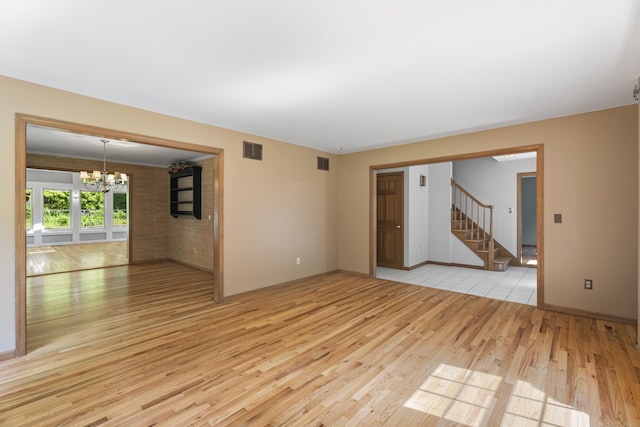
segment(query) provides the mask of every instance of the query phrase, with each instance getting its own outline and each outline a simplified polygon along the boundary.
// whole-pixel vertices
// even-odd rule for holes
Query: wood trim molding
[[[479,266],[466,264],[456,263],[448,263],[428,260],[408,267],[402,267],[401,270],[410,271],[430,264],[433,265],[437,265],[451,267],[461,267],[468,268],[472,269],[485,270],[483,266]]]
[[[553,305],[544,305],[543,309],[547,310],[579,316],[597,319],[606,321],[619,323],[633,325],[637,325],[638,321],[637,319],[632,319],[609,315],[601,313],[596,313],[583,310]]]
[[[374,171],[384,169],[398,168],[422,165],[447,162],[473,159],[477,158],[497,156],[502,155],[523,153],[536,151],[540,154],[539,150],[541,149],[542,144],[537,145],[533,145],[491,150],[479,152],[464,153],[446,156],[427,158],[384,164],[373,165],[369,167]]]
[[[26,205],[24,201],[26,186],[26,129],[27,121],[17,113],[15,127],[15,232],[15,335],[16,345],[13,357],[26,355],[26,328],[27,324],[26,319],[26,239],[25,235],[26,225]]]
[[[186,262],[179,261],[171,259],[170,260],[170,261],[197,270],[205,272],[210,274],[214,274],[215,270],[213,269],[205,268]]]
[[[214,160],[213,207],[214,214],[213,218],[214,224],[213,238],[214,250],[214,301],[219,304],[224,302],[224,251],[223,227],[224,199],[224,151],[220,149]]]
[[[425,264],[440,265],[440,266],[455,267],[460,267],[474,269],[485,271],[485,270],[484,266],[471,265],[458,263],[449,263],[434,261],[429,261]]]
[[[429,261],[425,261],[408,267],[405,268],[410,271],[423,266],[429,264]]]
[[[537,147],[536,168],[536,201],[537,245],[537,307],[543,309],[545,305],[544,296],[544,267],[545,263],[544,256],[544,147],[542,144]]]
[[[377,239],[376,235],[377,231],[376,217],[377,203],[377,184],[376,169],[371,165],[369,172],[369,277],[376,277],[377,257]]]
[[[16,351],[6,351],[8,352],[4,352],[0,353],[0,361],[3,361],[12,359],[18,356],[16,353]]]
[[[16,273],[15,282],[16,316],[16,348],[14,352],[14,357],[26,354],[26,240],[23,235],[26,227],[24,193],[26,186],[26,128],[28,124],[50,127],[76,133],[112,139],[123,139],[143,144],[200,152],[215,155],[214,186],[214,258],[213,263],[215,271],[213,277],[214,300],[218,303],[224,302],[224,287],[223,280],[224,276],[223,239],[223,181],[224,149],[122,131],[31,115],[16,113],[15,118],[15,162],[16,166],[15,187],[15,216],[15,244],[16,254],[15,269]]]
[[[339,273],[347,274],[359,277],[366,278],[374,278],[374,276],[373,275],[364,273],[356,272],[348,270],[339,269],[335,271]],[[331,273],[326,273],[329,274]]]
[[[342,272],[339,270],[328,271],[330,272],[321,273],[301,278],[266,286],[261,288],[251,290],[232,295],[226,298],[227,303],[235,300],[241,298],[257,293],[263,292],[268,290],[270,291],[279,288],[297,284],[316,279],[330,276],[330,275]],[[345,272],[345,274],[353,274],[351,273]],[[365,278],[369,276],[364,275]]]

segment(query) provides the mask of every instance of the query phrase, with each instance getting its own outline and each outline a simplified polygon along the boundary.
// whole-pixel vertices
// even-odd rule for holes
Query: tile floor
[[[430,264],[408,271],[381,267],[377,267],[376,275],[379,278],[446,290],[537,306],[536,288],[537,284],[537,272],[536,268],[518,267],[511,267],[505,272],[497,272],[461,267],[453,267]]]

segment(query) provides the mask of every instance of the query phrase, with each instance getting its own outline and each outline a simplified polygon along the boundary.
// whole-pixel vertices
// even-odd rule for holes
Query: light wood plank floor
[[[635,348],[636,332],[633,326],[538,310],[530,306],[406,284],[337,273],[299,283],[232,297],[222,306],[212,303],[212,275],[169,262],[34,277],[29,279],[28,356],[0,363],[0,426],[79,425],[173,426],[194,425],[400,426],[441,425],[623,426],[640,424],[640,360]]]
[[[74,271],[97,268],[124,265],[128,264],[127,251],[128,242],[107,242],[52,246],[32,247],[27,248],[27,260],[26,267],[28,276]]]

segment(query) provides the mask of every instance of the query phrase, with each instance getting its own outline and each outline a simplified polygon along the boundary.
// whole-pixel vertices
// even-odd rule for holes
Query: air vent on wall
[[[327,158],[322,157],[318,156],[317,159],[317,169],[320,170],[329,171],[329,159]]]
[[[262,160],[262,144],[252,143],[247,141],[243,141],[243,157],[245,158],[257,160]]]

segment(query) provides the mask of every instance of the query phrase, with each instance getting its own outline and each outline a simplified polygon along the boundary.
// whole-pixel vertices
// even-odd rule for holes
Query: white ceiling
[[[310,0],[251,0],[233,1],[211,0],[164,1],[150,0],[23,0],[2,2],[0,21],[0,74],[136,107],[336,153],[349,152],[631,104],[633,86],[640,72],[640,2],[636,0],[459,0],[455,1],[403,0]]]
[[[190,151],[162,147],[128,141],[124,141],[68,132],[62,130],[28,124],[26,136],[27,144],[27,152],[31,153],[88,159],[103,160],[106,152],[107,163],[116,162],[159,167],[167,167],[172,163],[185,160],[191,160],[196,161],[212,157],[211,155]],[[102,141],[107,141],[106,147]]]

